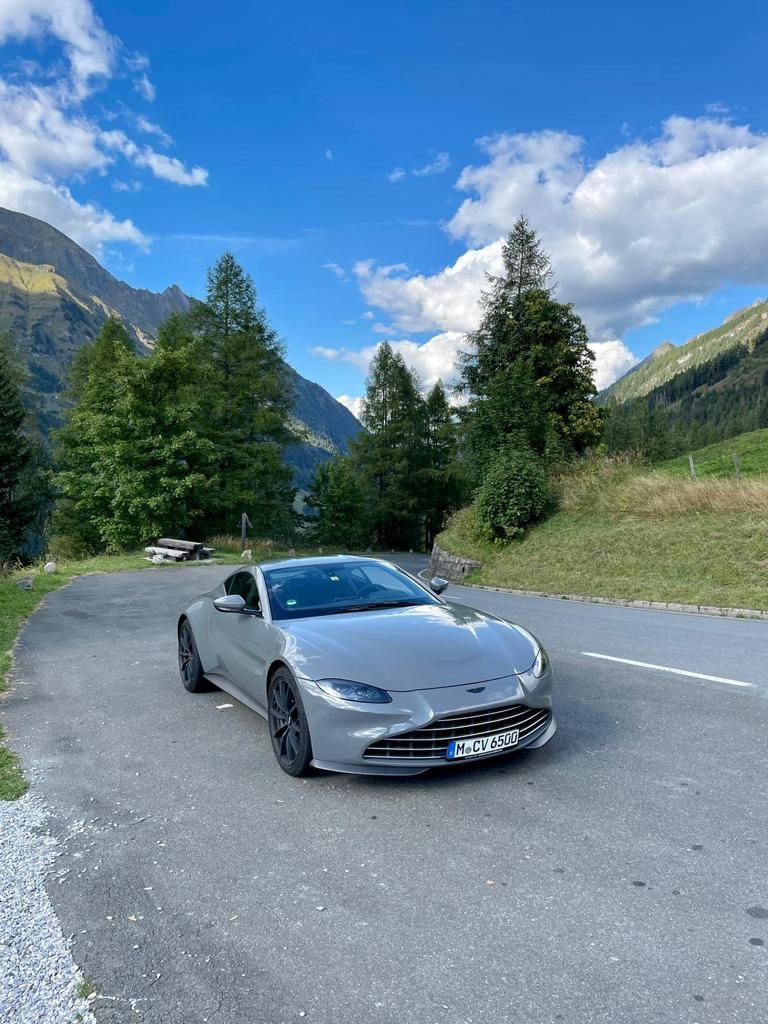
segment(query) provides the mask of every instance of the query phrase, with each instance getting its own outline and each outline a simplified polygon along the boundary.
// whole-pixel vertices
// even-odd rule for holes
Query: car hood
[[[459,604],[443,604],[338,614],[277,622],[286,640],[285,653],[297,673],[307,679],[339,678],[363,682],[396,692],[480,682],[526,672],[532,667],[536,652],[528,635],[509,622]]]

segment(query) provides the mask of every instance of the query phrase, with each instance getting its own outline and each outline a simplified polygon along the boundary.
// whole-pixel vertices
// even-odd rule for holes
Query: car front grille
[[[551,719],[551,710],[542,708],[533,708],[519,703],[486,710],[437,719],[426,727],[400,735],[386,737],[371,744],[364,753],[364,758],[402,758],[419,760],[446,758],[448,745],[452,740],[488,736],[514,729],[519,730],[519,743],[531,738],[537,733],[542,732]]]

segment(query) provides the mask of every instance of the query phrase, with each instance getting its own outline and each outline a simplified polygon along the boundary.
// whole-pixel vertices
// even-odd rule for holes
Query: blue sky
[[[97,254],[114,273],[137,286],[161,289],[174,281],[190,294],[203,295],[206,267],[227,247],[246,265],[298,371],[352,400],[363,393],[366,361],[381,339],[393,340],[428,384],[438,376],[450,379],[463,331],[471,328],[484,273],[498,266],[498,240],[524,209],[552,253],[560,297],[574,302],[589,325],[603,385],[667,337],[679,343],[768,291],[768,146],[763,77],[767,18],[758,4],[698,5],[648,3],[637,9],[611,3],[528,5],[494,2],[277,4],[71,0],[0,0],[0,203],[50,220]]]

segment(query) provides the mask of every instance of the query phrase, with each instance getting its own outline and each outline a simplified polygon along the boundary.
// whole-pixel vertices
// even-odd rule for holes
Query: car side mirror
[[[445,591],[449,585],[449,581],[439,577],[433,577],[430,581],[430,588],[434,593],[439,595]]]
[[[215,608],[220,612],[233,613],[243,613],[245,610],[245,601],[243,597],[239,595],[231,594],[218,597],[213,602]]]

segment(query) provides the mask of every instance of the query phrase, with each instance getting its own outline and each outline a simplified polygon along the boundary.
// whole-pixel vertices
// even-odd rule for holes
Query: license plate
[[[517,745],[519,737],[519,730],[511,730],[490,736],[450,741],[447,750],[447,759],[453,759],[476,756],[500,751]]]

